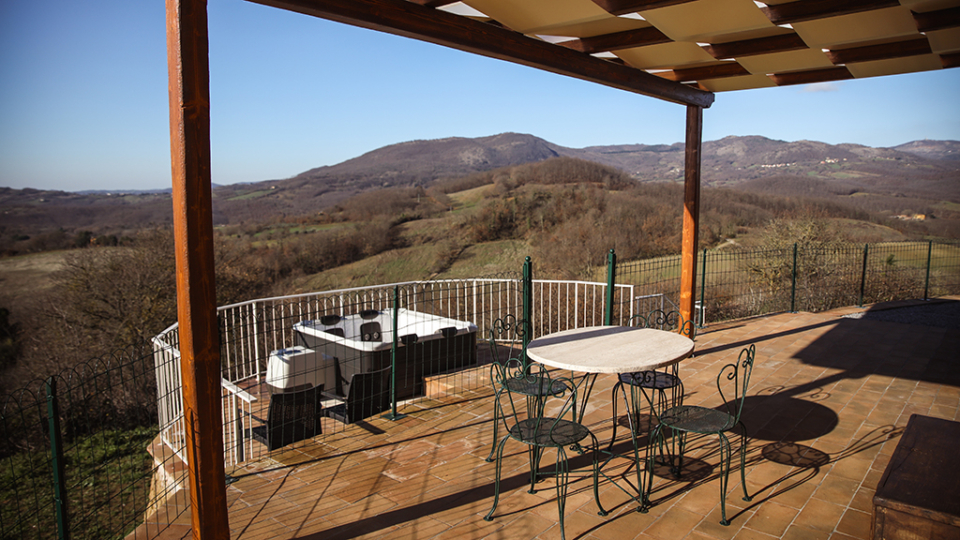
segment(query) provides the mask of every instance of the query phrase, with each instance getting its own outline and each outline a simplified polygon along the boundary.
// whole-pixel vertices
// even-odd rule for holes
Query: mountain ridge
[[[584,159],[620,169],[640,182],[678,182],[683,180],[684,144],[628,144],[567,148],[528,134],[504,133],[480,138],[451,137],[442,139],[411,141],[385,146],[335,165],[314,168],[287,179],[214,186],[214,221],[219,224],[261,220],[276,217],[313,214],[330,209],[361,192],[385,188],[428,187],[438,181],[560,157]],[[781,141],[760,136],[730,136],[703,143],[701,178],[704,186],[770,190],[779,186],[785,193],[823,195],[869,193],[886,197],[910,197],[960,204],[960,141],[914,141],[891,148],[875,148],[857,144],[832,145],[817,141]],[[0,226],[16,234],[21,229],[95,227],[106,221],[115,227],[139,225],[165,225],[171,223],[170,190],[132,192],[82,193],[48,190],[0,188]]]

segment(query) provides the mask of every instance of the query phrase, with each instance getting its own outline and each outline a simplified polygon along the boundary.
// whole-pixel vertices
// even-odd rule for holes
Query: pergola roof
[[[709,107],[714,96],[695,91],[716,92],[822,82],[942,69],[960,65],[960,0],[714,0],[250,0],[259,3],[450,46],[681,103]]]

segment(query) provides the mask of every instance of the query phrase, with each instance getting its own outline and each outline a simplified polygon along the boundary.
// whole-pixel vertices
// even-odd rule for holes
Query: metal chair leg
[[[718,434],[720,441],[720,488],[721,510],[722,519],[720,525],[727,526],[731,523],[726,519],[725,502],[729,477],[730,459],[731,449],[729,441],[722,432]]]
[[[595,499],[599,510],[598,515],[602,516],[606,516],[608,513],[602,506],[599,495],[599,477],[600,473],[599,448],[599,443],[595,436],[593,439],[593,451],[594,485],[593,487]]]
[[[745,455],[747,443],[747,437],[745,425],[741,421],[739,424],[741,428],[741,447],[740,451],[741,462],[740,466],[741,472],[741,482],[744,495],[743,500],[748,502],[752,501],[752,496],[748,495],[745,477]]]
[[[502,466],[502,455],[505,444],[509,436],[505,436],[497,446],[496,444],[497,451],[495,471],[495,490],[494,501],[492,507],[488,513],[483,519],[486,521],[492,521],[494,513],[499,501],[501,472]]]
[[[493,423],[494,421],[492,443],[490,452],[485,461],[488,462],[492,462],[496,450],[497,444],[500,405],[499,404],[500,390],[496,390],[494,397],[494,412]]]
[[[561,447],[558,447],[556,466],[556,487],[559,516],[559,520],[561,529],[561,540],[565,540],[565,529],[564,525],[565,505],[565,501],[568,490],[569,478],[569,463],[567,462],[565,450]]]
[[[612,452],[612,449],[616,440],[616,436],[618,424],[617,403],[617,391],[625,392],[622,385],[622,382],[618,381],[614,386],[612,392],[612,412],[613,430],[609,445],[608,444],[607,453]]]

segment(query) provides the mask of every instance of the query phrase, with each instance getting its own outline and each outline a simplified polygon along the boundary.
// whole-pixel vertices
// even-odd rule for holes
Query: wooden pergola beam
[[[680,104],[708,107],[715,101],[713,93],[666,80],[641,70],[607,61],[567,48],[541,41],[510,30],[457,15],[421,6],[405,0],[247,0],[255,3],[301,13],[342,23],[429,42],[485,56],[532,67]]]
[[[951,68],[960,67],[960,53],[953,53],[949,54],[944,54],[940,55],[941,63],[944,69]]]
[[[177,301],[183,408],[193,536],[204,540],[229,539],[229,525],[227,511],[221,407],[220,337],[216,310],[210,156],[210,128],[208,34],[206,0],[166,0],[166,7],[173,212],[175,241]]]
[[[836,49],[826,52],[827,57],[836,65],[851,63],[907,57],[933,53],[928,40],[925,36],[915,39],[884,44],[843,49]]]
[[[917,25],[919,31],[924,32],[952,28],[960,26],[960,7],[954,7],[935,11],[919,13],[913,11],[912,13]]]
[[[687,81],[696,81],[750,75],[751,73],[737,62],[725,62],[716,64],[694,68],[677,69],[658,73],[659,76],[678,82]]]
[[[772,23],[779,25],[788,24],[869,11],[891,7],[900,6],[899,0],[799,0],[789,3],[769,5],[761,9]]]
[[[708,45],[703,48],[716,59],[730,59],[738,57],[745,57],[787,51],[806,49],[808,45],[795,33],[782,35]]]
[[[559,43],[559,45],[581,52],[589,54],[600,52],[606,52],[631,48],[672,42],[672,40],[656,28],[651,26],[643,28],[584,38],[576,39]]]
[[[836,66],[838,67],[796,72],[773,74],[768,76],[779,86],[802,84],[807,84],[852,79],[854,75],[844,66]]]

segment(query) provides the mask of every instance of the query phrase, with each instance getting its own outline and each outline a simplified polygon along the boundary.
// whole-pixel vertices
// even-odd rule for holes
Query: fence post
[[[859,307],[863,307],[864,301],[865,282],[866,278],[867,271],[868,253],[869,243],[864,245],[863,259],[863,263],[861,279],[859,301]]]
[[[63,540],[69,540],[70,536],[68,525],[68,510],[62,436],[60,425],[59,405],[56,393],[56,381],[54,377],[49,377],[45,383],[46,391],[49,433],[51,448],[53,479],[54,502],[58,532],[58,539]]]
[[[527,370],[529,361],[526,357],[526,349],[528,344],[531,339],[531,333],[533,332],[532,309],[532,262],[530,256],[526,256],[522,269],[522,313],[526,326],[523,330],[522,338],[524,355],[522,361],[524,372]]]
[[[932,255],[932,241],[928,241],[928,252],[925,281],[924,296],[925,301],[929,299],[928,292],[929,294],[929,285],[931,265]]]
[[[614,292],[616,273],[616,255],[614,249],[610,249],[608,254],[607,261],[608,266],[607,279],[606,300],[604,320],[604,324],[608,326],[613,324],[613,316]]]
[[[701,280],[700,295],[700,302],[699,321],[698,328],[703,328],[705,325],[705,287],[706,265],[707,250],[705,247],[702,252]]]
[[[396,356],[397,352],[399,331],[398,326],[398,314],[400,306],[399,297],[399,286],[395,284],[393,299],[392,330],[391,363],[390,376],[390,395],[391,411],[382,417],[391,420],[396,420],[406,417],[397,413],[396,386]]]
[[[796,295],[797,266],[798,254],[798,243],[794,243],[793,250],[792,282],[791,295],[791,313],[796,313],[795,303]]]

